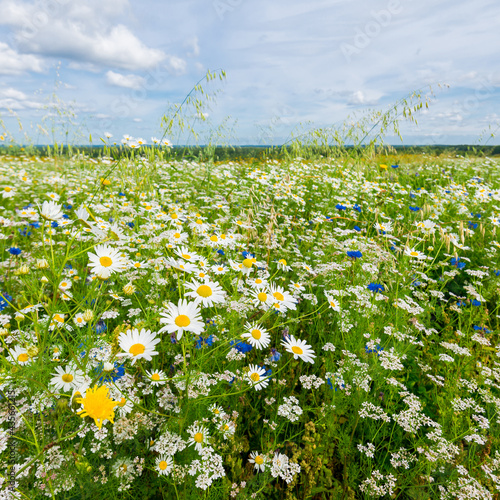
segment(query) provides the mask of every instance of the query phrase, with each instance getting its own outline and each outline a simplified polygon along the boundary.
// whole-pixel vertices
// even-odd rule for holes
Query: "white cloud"
[[[137,75],[131,74],[125,75],[111,71],[106,72],[106,81],[111,85],[127,88],[134,89],[138,89],[144,86],[145,80],[144,78]]]
[[[10,88],[0,89],[0,109],[5,109],[13,111],[18,111],[28,109],[38,109],[42,107],[41,103],[30,100],[27,95],[23,92],[13,88],[9,87]]]
[[[148,47],[132,33],[128,27],[115,21],[128,5],[127,0],[91,0],[84,3],[61,0],[43,4],[22,3],[15,0],[0,0],[0,9],[2,16],[0,23],[11,25],[15,33],[14,38],[20,51],[68,59],[74,61],[129,70],[144,70],[153,68],[167,57],[162,50]]]
[[[33,55],[19,54],[5,43],[0,42],[0,74],[9,75],[17,75],[28,71],[41,72],[44,70],[41,59]]]

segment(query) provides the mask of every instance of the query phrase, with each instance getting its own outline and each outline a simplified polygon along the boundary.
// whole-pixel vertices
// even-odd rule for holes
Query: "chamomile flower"
[[[426,258],[425,254],[416,250],[412,248],[406,247],[404,253],[406,254],[405,255],[421,260]]]
[[[89,261],[89,266],[95,274],[109,277],[113,273],[124,270],[126,267],[126,259],[120,255],[119,251],[107,245],[103,244],[101,245],[97,245],[94,249],[95,253],[88,252]]]
[[[199,257],[196,253],[192,252],[191,252],[185,247],[179,247],[181,248],[175,250],[175,252],[178,256],[183,258],[184,260],[189,262],[193,262],[198,261]]]
[[[273,307],[280,311],[284,312],[289,309],[294,310],[296,307],[296,299],[287,291],[283,288],[277,285],[271,284],[270,287],[270,291],[271,299],[273,303]]]
[[[26,349],[18,345],[13,348],[14,349],[9,349],[9,360],[11,363],[23,365],[27,364],[31,362],[31,358],[28,353]]]
[[[124,333],[120,333],[118,340],[120,347],[126,352],[117,354],[117,357],[131,357],[133,366],[137,359],[145,359],[149,361],[151,360],[153,355],[157,355],[159,353],[153,349],[162,339],[156,338],[156,333],[143,329],[140,331],[135,328]]]
[[[158,457],[156,461],[156,470],[159,474],[167,476],[169,475],[173,468],[173,460],[171,456],[167,455],[163,455],[159,457]]]
[[[281,342],[287,351],[293,354],[295,359],[299,358],[305,362],[314,363],[315,354],[310,345],[309,345],[304,341],[297,339],[292,335],[288,339]]]
[[[188,430],[190,437],[187,442],[189,446],[194,445],[196,450],[201,453],[203,446],[207,444],[209,437],[208,429],[206,427],[197,425],[192,425]]]
[[[215,415],[215,416],[220,418],[227,414],[226,413],[221,406],[218,405],[214,403],[214,404],[209,407],[208,410],[210,412]]]
[[[84,318],[84,314],[82,313],[77,313],[74,317],[73,321],[78,327],[82,327],[86,325],[87,323]]]
[[[192,283],[186,283],[184,287],[192,291],[186,292],[185,295],[194,298],[196,304],[203,304],[204,307],[211,307],[215,304],[225,302],[226,293],[218,283],[206,279],[203,283],[201,283],[194,279]]]
[[[40,214],[43,219],[50,221],[60,221],[63,217],[62,207],[54,201],[44,201],[40,210]]]
[[[249,463],[253,463],[255,468],[257,472],[259,471],[264,472],[266,468],[266,458],[265,456],[260,454],[256,451],[254,451],[250,453],[250,455],[249,460],[248,458]]]
[[[259,288],[261,289],[252,290],[249,292],[252,302],[254,306],[259,307],[265,310],[269,309],[273,303],[273,299],[269,291],[265,288]]]
[[[184,332],[184,331],[191,332],[198,335],[203,331],[205,324],[202,318],[198,304],[188,302],[184,299],[180,299],[177,305],[170,303],[166,305],[166,310],[160,313],[161,318],[160,323],[166,325],[157,332],[160,333],[166,332],[171,333],[176,333],[178,342],[180,340]]]
[[[73,365],[69,364],[64,368],[60,366],[56,367],[57,374],[51,378],[50,384],[57,390],[61,389],[65,392],[78,387],[83,384],[84,380],[84,373]]]
[[[155,386],[164,385],[166,381],[166,376],[164,372],[160,370],[156,370],[158,371],[146,371],[147,376],[151,383],[151,385]]]
[[[269,347],[270,342],[270,334],[266,330],[256,323],[245,323],[245,333],[242,334],[241,337],[247,339],[248,343],[257,349],[261,349]]]
[[[257,390],[261,390],[263,388],[267,387],[269,383],[269,377],[265,377],[266,371],[264,368],[260,367],[257,365],[249,365],[249,370],[246,376],[249,383],[252,386]]]
[[[259,289],[266,288],[268,285],[268,281],[262,278],[257,278],[253,279],[249,278],[245,281],[251,288],[255,289]]]
[[[338,300],[331,295],[326,295],[329,305],[330,308],[337,312],[341,311],[340,310],[340,304]]]
[[[277,261],[277,263],[278,269],[284,271],[290,271],[292,270],[291,266],[287,265],[287,261],[285,259],[281,259]]]

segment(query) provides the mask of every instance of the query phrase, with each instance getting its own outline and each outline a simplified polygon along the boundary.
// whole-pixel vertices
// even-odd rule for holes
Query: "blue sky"
[[[162,135],[160,119],[172,103],[180,103],[207,70],[225,69],[226,80],[205,85],[206,91],[217,95],[205,110],[205,122],[188,108],[185,116],[199,130],[199,142],[216,141],[235,144],[280,144],[301,131],[341,124],[374,110],[384,110],[416,89],[434,90],[429,108],[417,115],[418,124],[401,123],[404,144],[500,144],[500,5],[497,0],[454,1],[366,0],[197,0],[170,1],[76,0],[0,0],[0,118],[17,141],[24,142],[28,136],[34,143],[49,143],[67,134],[74,143],[87,143],[90,133],[95,143],[109,131],[118,142],[125,133],[148,141]],[[168,138],[175,143],[191,140],[184,133]],[[389,134],[386,141],[400,145],[401,141]]]

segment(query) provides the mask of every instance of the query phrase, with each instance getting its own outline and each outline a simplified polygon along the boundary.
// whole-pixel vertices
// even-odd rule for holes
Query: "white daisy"
[[[9,349],[9,359],[11,363],[23,365],[27,364],[31,362],[31,358],[28,353],[26,349],[18,345],[13,348],[14,349]]]
[[[265,377],[266,369],[262,368],[257,365],[250,365],[249,370],[247,374],[247,380],[257,391],[268,386],[269,382],[269,377]]]
[[[165,455],[161,455],[163,456],[158,457],[156,461],[156,469],[158,473],[166,476],[169,475],[173,468],[173,460],[171,456]]]
[[[270,294],[272,297],[273,307],[278,310],[284,312],[289,309],[294,310],[296,307],[296,299],[287,291],[283,288],[277,285],[271,284],[270,287]]]
[[[199,306],[195,303],[190,303],[183,299],[179,299],[178,305],[171,303],[167,304],[165,312],[159,312],[162,317],[159,323],[167,325],[160,329],[158,333],[166,332],[171,333],[176,332],[177,336],[177,340],[180,340],[184,332],[184,331],[191,332],[198,335],[204,330],[205,324],[201,316]]]
[[[40,214],[45,220],[52,221],[60,221],[63,217],[62,207],[54,201],[44,201],[40,210]]]
[[[268,347],[270,343],[270,334],[266,330],[256,323],[251,324],[246,322],[245,326],[246,332],[241,335],[241,337],[247,339],[250,344],[257,349],[262,349]]]
[[[106,276],[109,277],[112,273],[124,270],[126,267],[126,259],[120,255],[119,251],[107,245],[99,245],[94,248],[95,254],[88,252],[88,256],[90,261],[89,266],[96,275]]]
[[[156,333],[153,333],[149,330],[142,329],[141,331],[135,328],[124,333],[120,333],[118,340],[119,340],[119,346],[126,352],[117,354],[117,357],[122,357],[126,356],[132,358],[132,364],[134,364],[137,359],[143,358],[149,361],[151,360],[153,355],[157,355],[158,352],[154,350],[155,345],[159,343],[162,339],[156,338]]]
[[[188,440],[188,445],[194,445],[196,449],[199,453],[207,442],[209,437],[208,429],[203,426],[193,425],[188,430],[189,435],[190,433],[190,437]]]
[[[288,339],[281,342],[287,351],[293,354],[295,359],[299,358],[306,362],[314,363],[315,354],[310,345],[309,345],[304,341],[297,339],[292,335]]]
[[[78,387],[83,384],[84,380],[84,373],[73,365],[69,364],[64,368],[60,366],[56,367],[57,374],[51,378],[50,384],[57,390],[61,389],[65,392]]]
[[[164,372],[160,370],[154,371],[152,369],[151,373],[150,371],[146,371],[147,376],[151,383],[151,385],[155,386],[164,385],[166,381],[166,376]]]
[[[249,463],[253,463],[254,464],[254,468],[258,471],[264,472],[266,467],[266,457],[262,455],[261,455],[256,451],[254,451],[250,453],[250,458],[248,459]]]
[[[211,307],[215,304],[225,302],[225,297],[226,293],[218,283],[206,279],[203,283],[201,283],[194,279],[192,283],[185,283],[185,288],[192,290],[184,295],[194,298],[196,304],[202,303],[204,307]]]

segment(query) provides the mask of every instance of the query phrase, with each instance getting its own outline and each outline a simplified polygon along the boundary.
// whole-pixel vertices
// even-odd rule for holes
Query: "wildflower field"
[[[499,325],[500,261],[497,228],[500,224],[500,162],[486,157],[377,156],[367,159],[299,158],[214,162],[174,160],[157,149],[139,145],[125,157],[0,156],[1,194],[0,371],[0,499],[368,499],[499,499],[500,485],[500,358]]]

